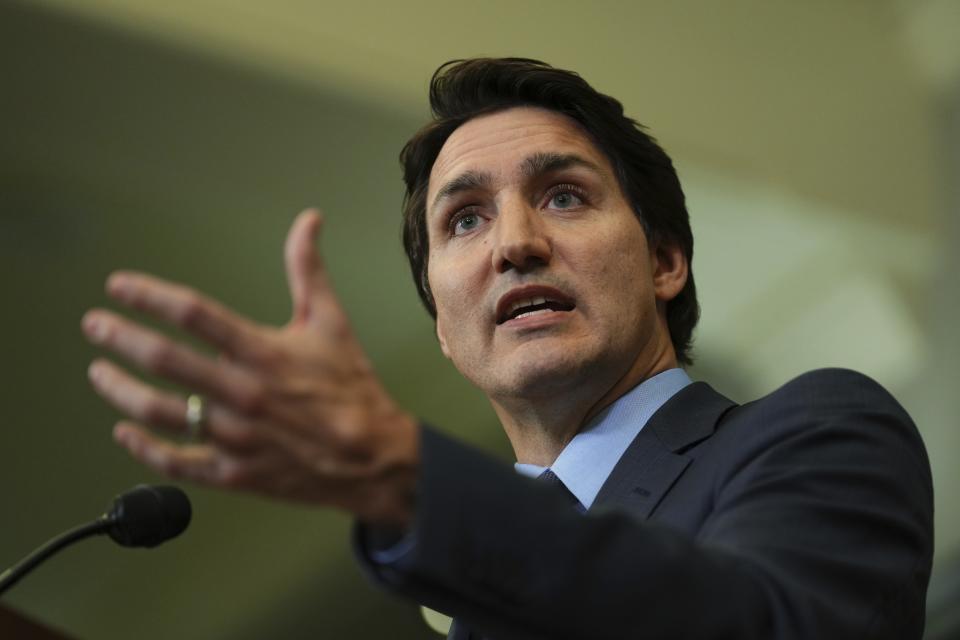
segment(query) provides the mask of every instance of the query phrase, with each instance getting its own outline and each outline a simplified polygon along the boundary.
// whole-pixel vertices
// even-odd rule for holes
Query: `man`
[[[692,243],[683,195],[668,156],[621,111],[619,103],[594,91],[578,76],[532,61],[479,59],[441,67],[430,88],[435,117],[402,152],[407,186],[404,240],[421,297],[434,316],[441,350],[490,399],[517,455],[520,474],[419,424],[384,392],[351,332],[312,245],[320,217],[308,211],[296,220],[285,248],[294,317],[283,329],[258,326],[191,290],[141,274],[115,273],[107,289],[118,301],[184,327],[217,347],[226,357],[211,359],[106,310],[92,310],[83,321],[91,340],[206,397],[207,401],[153,389],[107,361],[95,361],[89,371],[96,390],[138,422],[119,422],[114,437],[137,458],[167,475],[345,509],[358,517],[357,551],[373,575],[386,586],[457,618],[452,638],[920,638],[932,550],[932,491],[926,454],[909,418],[885,390],[857,373],[837,370],[808,373],[757,402],[739,406],[683,373],[698,310],[690,267]],[[202,431],[202,440],[179,446],[147,432],[143,424],[174,431]]]

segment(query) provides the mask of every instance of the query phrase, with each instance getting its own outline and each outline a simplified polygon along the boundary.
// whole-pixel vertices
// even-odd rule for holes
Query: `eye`
[[[482,224],[482,219],[480,215],[467,209],[462,211],[454,216],[450,222],[450,227],[452,235],[456,236],[465,234],[473,230]]]
[[[562,210],[574,208],[584,204],[583,192],[580,188],[573,185],[564,184],[555,186],[548,194],[548,199],[547,206],[554,209]]]
[[[558,208],[568,208],[576,205],[580,203],[580,199],[574,194],[567,192],[562,192],[555,195],[551,198],[551,203],[555,205]]]

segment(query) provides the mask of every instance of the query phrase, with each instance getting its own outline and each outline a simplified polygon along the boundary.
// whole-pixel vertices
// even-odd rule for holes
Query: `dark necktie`
[[[566,486],[562,481],[551,469],[548,468],[537,477],[537,481],[553,485],[559,488],[572,506],[580,513],[585,513],[586,510],[576,497]],[[489,640],[485,637],[474,631],[467,631],[466,637],[470,640]],[[449,637],[456,637],[458,634],[451,629],[451,633]],[[458,624],[455,620],[452,624],[456,625]]]
[[[537,480],[559,487],[569,501],[581,514],[587,510],[585,508],[576,497],[566,486],[562,481],[549,467],[539,475]]]

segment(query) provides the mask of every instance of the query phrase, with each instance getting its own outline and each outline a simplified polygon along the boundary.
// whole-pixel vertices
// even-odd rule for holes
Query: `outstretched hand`
[[[329,282],[315,243],[322,220],[316,211],[301,212],[288,233],[284,257],[293,305],[291,322],[281,328],[257,324],[192,289],[136,272],[115,272],[107,279],[106,292],[121,304],[177,326],[207,342],[221,354],[213,358],[111,311],[94,308],[83,317],[82,327],[88,339],[146,371],[163,377],[207,398],[202,441],[178,444],[147,429],[170,435],[187,433],[187,395],[162,390],[143,382],[110,361],[97,358],[88,369],[95,391],[132,419],[119,422],[113,432],[115,440],[141,462],[167,476],[224,488],[247,490],[279,498],[338,507],[372,523],[406,525],[411,517],[418,460],[418,428],[415,420],[397,406],[383,388],[364,353]]]

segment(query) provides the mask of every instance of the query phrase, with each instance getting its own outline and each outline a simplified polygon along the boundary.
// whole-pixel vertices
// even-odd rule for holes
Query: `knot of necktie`
[[[558,487],[564,494],[572,505],[581,513],[586,512],[585,508],[576,497],[563,482],[551,469],[548,468],[537,477],[538,481],[544,482]]]

